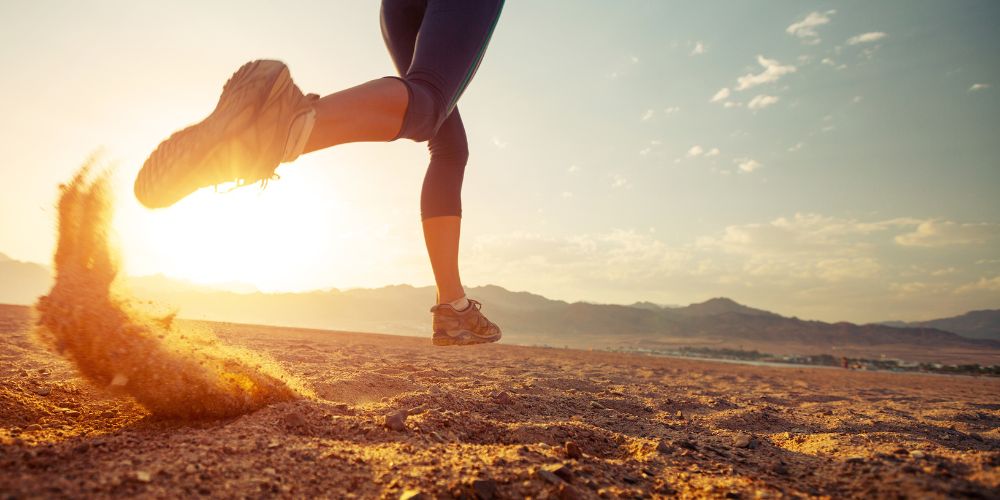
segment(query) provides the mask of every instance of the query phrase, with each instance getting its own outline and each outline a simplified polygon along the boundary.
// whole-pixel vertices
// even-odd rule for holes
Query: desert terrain
[[[224,497],[434,498],[439,497],[514,498],[678,497],[749,498],[814,497],[842,498],[947,497],[996,498],[1000,491],[1000,379],[862,372],[823,368],[764,367],[590,351],[495,345],[466,348],[434,348],[426,338],[210,323],[205,324],[227,342],[268,355],[315,393],[315,397],[271,405],[247,415],[222,420],[182,421],[157,418],[129,399],[116,397],[80,379],[70,363],[40,347],[32,338],[32,312],[26,307],[0,306],[0,490],[4,498],[137,496],[166,498],[205,495]]]

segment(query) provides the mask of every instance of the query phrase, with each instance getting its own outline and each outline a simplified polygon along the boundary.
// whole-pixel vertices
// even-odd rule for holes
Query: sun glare
[[[120,212],[116,225],[123,250],[126,269],[129,274],[161,274],[202,284],[242,283],[255,285],[263,291],[296,291],[319,287],[333,280],[329,275],[323,279],[309,270],[340,256],[323,255],[338,246],[338,239],[353,232],[362,221],[347,217],[328,186],[298,178],[295,182],[273,182],[263,192],[258,186],[249,186],[225,192],[214,193],[212,189],[203,189],[168,209],[150,211],[142,208],[132,199],[119,200]],[[324,198],[324,212],[316,213],[317,197]],[[314,280],[301,278],[312,275]]]

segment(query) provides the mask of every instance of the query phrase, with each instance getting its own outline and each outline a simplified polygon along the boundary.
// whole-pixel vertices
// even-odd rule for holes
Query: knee
[[[443,123],[447,119],[449,112],[440,91],[433,85],[421,79],[409,77],[402,79],[408,90],[408,103],[402,127],[399,134],[399,138],[407,138],[417,142],[427,141],[435,136]]]

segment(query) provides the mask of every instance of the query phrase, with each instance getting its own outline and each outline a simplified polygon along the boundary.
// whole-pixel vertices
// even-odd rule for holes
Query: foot
[[[431,308],[433,315],[433,344],[442,346],[451,345],[469,345],[496,342],[500,340],[502,333],[499,327],[487,319],[481,312],[482,304],[474,300],[469,300],[470,305],[462,311],[455,310],[450,304],[438,304]]]
[[[312,105],[318,96],[304,95],[292,81],[287,65],[279,61],[257,60],[243,65],[225,85],[215,111],[201,122],[175,133],[159,145],[146,161],[136,178],[135,193],[138,200],[150,209],[170,206],[200,188],[230,182],[244,185],[271,179],[278,164],[292,160],[301,153],[315,117]]]

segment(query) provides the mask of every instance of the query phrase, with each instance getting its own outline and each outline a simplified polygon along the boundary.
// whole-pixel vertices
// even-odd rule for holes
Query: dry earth
[[[817,368],[775,368],[594,352],[499,345],[470,348],[434,348],[428,339],[225,324],[209,324],[226,341],[266,353],[316,391],[317,399],[272,405],[254,413],[227,420],[188,422],[157,420],[129,400],[113,398],[81,380],[67,362],[34,345],[28,308],[0,305],[0,495],[5,498],[147,496],[394,498],[420,491],[424,497],[566,498],[667,496],[745,498],[814,497],[984,497],[1000,497],[1000,379],[859,372]]]

